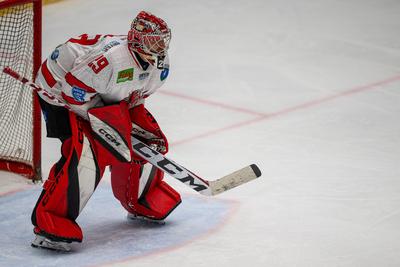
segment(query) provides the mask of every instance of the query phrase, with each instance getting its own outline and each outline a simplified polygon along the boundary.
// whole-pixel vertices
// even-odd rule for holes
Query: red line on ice
[[[240,112],[258,116],[263,116],[266,114],[244,108],[230,105],[218,102],[199,98],[182,94],[174,92],[166,91],[160,90],[162,91],[158,91],[158,93],[179,98],[207,105],[215,106],[221,108],[227,109],[228,110]]]
[[[208,131],[203,133],[179,140],[170,143],[175,146],[183,144],[198,139],[207,137],[226,131],[238,128],[255,123],[284,115],[290,114],[294,112],[307,109],[343,97],[354,95],[369,90],[378,88],[380,86],[387,85],[400,80],[400,74],[383,80],[364,85],[354,87],[341,92],[307,102],[267,114],[243,108],[216,102],[176,93],[161,91],[163,94],[180,98],[203,104],[211,105],[226,109],[228,110],[237,111],[258,116],[255,118],[251,119]]]

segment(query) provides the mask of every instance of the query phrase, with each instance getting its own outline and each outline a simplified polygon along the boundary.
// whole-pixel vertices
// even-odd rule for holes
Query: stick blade
[[[257,165],[253,164],[234,172],[219,179],[214,181],[210,181],[211,195],[216,195],[234,188],[253,180],[261,176],[261,171]]]

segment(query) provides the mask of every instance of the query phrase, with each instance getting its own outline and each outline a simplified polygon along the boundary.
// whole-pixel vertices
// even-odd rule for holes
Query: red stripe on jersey
[[[63,99],[67,101],[69,104],[78,105],[82,105],[86,103],[87,101],[84,102],[76,101],[74,98],[67,95],[63,92],[61,94]]]
[[[44,78],[47,84],[52,88],[57,83],[51,72],[49,70],[47,66],[47,60],[42,64],[41,69],[41,71]]]
[[[65,79],[68,84],[72,87],[76,86],[90,93],[96,93],[96,90],[89,86],[84,83],[78,79],[69,72],[65,75]]]
[[[125,34],[126,35],[118,34],[106,34],[101,36],[106,37],[114,37],[125,38],[126,40],[127,35]]]
[[[68,41],[72,43],[76,43],[82,45],[93,45],[97,43],[101,36],[102,35],[97,35],[93,38],[89,39],[89,38],[88,34],[81,34],[83,35],[79,36],[81,38],[70,38]]]

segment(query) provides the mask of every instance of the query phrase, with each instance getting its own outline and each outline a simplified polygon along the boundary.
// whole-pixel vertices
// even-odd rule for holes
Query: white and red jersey
[[[141,59],[139,55],[128,48],[126,36],[102,35],[89,36],[85,34],[77,38],[71,38],[65,43],[57,47],[42,65],[37,77],[36,82],[45,90],[67,102],[72,106],[72,110],[82,117],[87,117],[87,110],[91,107],[115,103],[126,100],[133,106],[143,103],[145,98],[156,91],[165,81],[169,72],[169,64],[168,57],[165,58],[163,69],[159,69]],[[47,97],[45,91],[38,94],[49,104],[58,105],[51,98]]]

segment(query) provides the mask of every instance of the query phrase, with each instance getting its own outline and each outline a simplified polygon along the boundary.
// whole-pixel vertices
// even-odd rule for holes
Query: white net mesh
[[[18,81],[6,75],[2,71],[5,66],[9,66],[24,76],[32,79],[33,65],[33,4],[24,4],[11,7],[0,9],[0,114],[0,158],[32,165],[33,144],[33,98],[31,90],[25,87]]]

